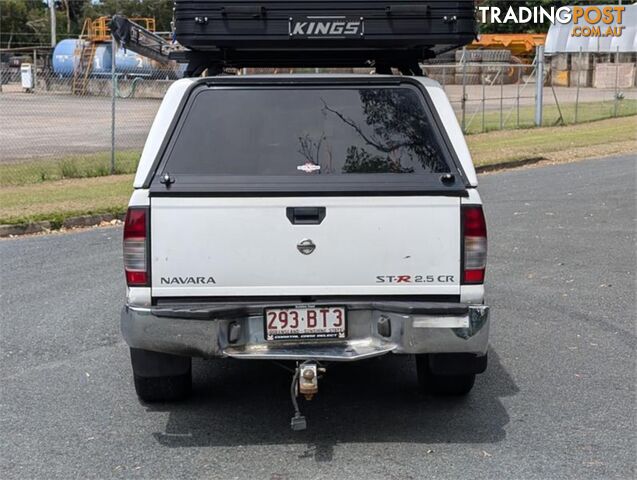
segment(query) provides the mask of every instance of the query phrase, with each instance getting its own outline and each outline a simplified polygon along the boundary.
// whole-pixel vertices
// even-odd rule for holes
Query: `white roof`
[[[580,51],[584,53],[637,52],[637,4],[623,5],[625,9],[622,16],[622,24],[617,24],[617,17],[611,24],[599,23],[602,33],[609,27],[624,26],[622,33],[620,37],[595,37],[591,36],[587,37],[581,36],[577,37],[570,35],[574,26],[572,21],[568,23],[555,23],[549,28],[544,49],[546,54],[563,53],[576,53]],[[579,26],[589,25],[580,22]]]

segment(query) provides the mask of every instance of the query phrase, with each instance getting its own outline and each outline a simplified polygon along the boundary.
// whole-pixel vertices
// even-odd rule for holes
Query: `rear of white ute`
[[[220,77],[176,82],[168,92],[153,125],[142,156],[124,229],[124,258],[128,295],[122,318],[122,332],[130,347],[137,394],[145,401],[177,399],[189,393],[191,357],[286,360],[297,362],[294,388],[308,397],[317,392],[317,372],[329,362],[351,361],[388,354],[415,354],[420,385],[427,393],[466,394],[473,386],[475,375],[486,369],[490,309],[483,303],[487,245],[486,226],[472,161],[449,102],[438,84],[423,78],[380,76],[279,76],[271,77]]]

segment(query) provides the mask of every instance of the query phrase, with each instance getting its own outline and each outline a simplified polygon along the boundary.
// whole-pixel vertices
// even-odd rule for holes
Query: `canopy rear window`
[[[381,78],[337,77],[333,78],[295,77],[253,78],[246,76],[203,79],[193,86],[166,138],[152,175],[148,179],[151,195],[278,195],[466,195],[463,173],[459,168],[441,124],[427,93],[417,82],[407,77]]]
[[[306,176],[310,175],[385,174],[421,174],[450,172],[441,144],[420,93],[412,87],[374,87],[370,88],[337,88],[257,89],[253,88],[205,89],[195,94],[169,146],[164,170],[176,175]]]

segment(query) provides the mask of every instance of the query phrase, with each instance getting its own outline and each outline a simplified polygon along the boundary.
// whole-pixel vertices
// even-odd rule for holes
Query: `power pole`
[[[49,0],[50,21],[51,35],[51,46],[52,48],[56,46],[56,23],[55,4],[55,0]]]

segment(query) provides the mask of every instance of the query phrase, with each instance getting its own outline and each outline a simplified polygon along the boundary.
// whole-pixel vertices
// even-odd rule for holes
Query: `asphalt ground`
[[[458,400],[432,398],[419,394],[413,358],[394,356],[330,368],[316,400],[301,404],[310,424],[307,432],[290,432],[289,373],[271,364],[223,360],[194,362],[194,397],[180,404],[140,405],[133,389],[127,348],[118,332],[119,310],[124,298],[119,229],[97,229],[76,233],[0,241],[1,283],[0,479],[140,478],[258,478],[274,480],[332,478],[397,479],[450,478],[565,479],[634,478],[636,457],[635,382],[635,216],[636,156],[624,157],[524,169],[482,176],[481,185],[489,227],[488,303],[492,306],[492,343],[489,366],[467,398]]]
[[[87,153],[104,152],[108,153],[111,149],[111,98],[107,97],[52,94],[0,93],[0,163],[15,163],[48,158],[59,160]],[[162,99],[117,99],[115,117],[115,142],[118,150],[141,150]]]

